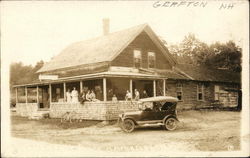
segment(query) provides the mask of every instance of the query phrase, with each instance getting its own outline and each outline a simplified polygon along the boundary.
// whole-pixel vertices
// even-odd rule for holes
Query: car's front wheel
[[[129,119],[125,119],[123,123],[123,128],[122,129],[126,132],[130,133],[131,132],[135,129],[135,124],[133,120]]]
[[[176,119],[174,118],[168,118],[165,122],[165,128],[170,131],[172,131],[176,129],[177,125]]]

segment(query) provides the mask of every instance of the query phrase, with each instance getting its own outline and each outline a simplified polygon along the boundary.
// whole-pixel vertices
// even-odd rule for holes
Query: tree
[[[35,66],[32,70],[32,77],[31,75],[32,80],[34,80],[38,79],[38,75],[40,74],[35,73],[44,65],[44,61],[42,60],[38,62],[37,62]]]
[[[176,57],[178,62],[181,63],[198,64],[203,63],[206,58],[209,54],[209,48],[207,44],[203,42],[196,38],[194,34],[190,33],[186,36],[185,36],[183,41],[178,45],[173,45],[169,46],[169,48],[172,54]]]
[[[212,65],[217,68],[229,69],[230,70],[237,72],[241,72],[241,63],[242,49],[238,46],[232,41],[228,41],[227,43],[223,44],[217,42],[211,45],[210,47],[212,54],[206,61],[206,64],[210,66],[212,66]]]
[[[36,74],[36,71],[40,69],[44,64],[45,63],[41,60],[42,61],[37,62],[35,66],[34,67],[31,65],[25,65],[21,62],[12,63],[10,66],[10,86],[18,84],[27,83],[32,82],[32,81],[37,79],[38,78],[38,74]]]
[[[11,85],[18,84],[26,82],[30,81],[29,76],[32,72],[32,66],[30,65],[26,66],[25,64],[24,66],[22,62],[17,62],[19,63],[12,63],[10,67],[10,83]]]
[[[203,42],[196,38],[194,34],[189,33],[180,44],[172,45],[168,47],[170,51],[180,64],[181,63],[185,63],[197,65],[204,65],[211,66],[215,68],[222,68],[231,70],[236,72],[240,72],[241,70],[241,48],[239,47],[232,41],[222,44],[218,42],[217,42],[213,44],[209,45]]]

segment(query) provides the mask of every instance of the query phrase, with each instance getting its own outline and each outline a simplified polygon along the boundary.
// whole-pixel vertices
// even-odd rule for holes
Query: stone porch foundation
[[[137,102],[125,101],[111,102],[113,101],[108,101],[104,102],[85,102],[84,104],[76,103],[67,103],[63,102],[51,103],[49,111],[49,114],[50,118],[62,118],[62,117],[66,112],[70,112],[73,116],[74,119],[93,120],[115,120],[117,119],[119,114],[123,112],[130,111],[138,110],[138,104]],[[30,117],[31,116],[39,110],[37,104],[38,103],[18,103],[16,106],[16,110],[18,115],[26,117]]]

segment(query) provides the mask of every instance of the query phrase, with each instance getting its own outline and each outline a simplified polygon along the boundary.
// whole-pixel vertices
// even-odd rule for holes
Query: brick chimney
[[[109,20],[110,19],[107,18],[103,19],[103,35],[108,35],[110,30],[109,25]]]

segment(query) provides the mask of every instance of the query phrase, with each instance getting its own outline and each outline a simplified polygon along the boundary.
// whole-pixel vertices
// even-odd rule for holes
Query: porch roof
[[[120,72],[106,71],[108,72],[103,72],[91,74],[83,75],[68,77],[64,77],[54,80],[43,80],[45,81],[36,80],[32,82],[27,84],[21,84],[12,86],[15,87],[25,87],[23,86],[31,87],[39,85],[45,85],[53,83],[71,82],[76,81],[92,79],[96,79],[106,77],[120,77],[124,78],[141,79],[167,79],[167,77],[165,76],[154,74],[147,74],[136,72]]]

